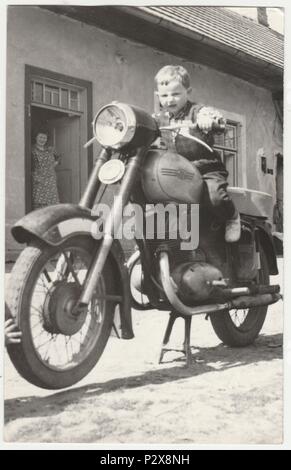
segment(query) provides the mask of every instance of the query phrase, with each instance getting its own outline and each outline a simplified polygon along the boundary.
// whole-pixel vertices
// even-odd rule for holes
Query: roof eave
[[[233,57],[240,58],[244,63],[255,64],[260,67],[262,71],[274,72],[283,77],[283,68],[275,64],[271,63],[253,55],[245,53],[245,52],[239,49],[214,40],[206,36],[192,30],[185,28],[165,19],[147,12],[141,7],[121,6],[120,9],[129,14],[140,18],[146,21],[163,27],[173,32],[190,38],[198,42],[202,43],[220,50]]]
[[[283,88],[283,68],[267,62],[219,42],[211,39],[144,11],[138,7],[124,6],[88,6],[47,5],[38,7],[50,11],[56,14],[66,16],[78,21],[103,29],[121,37],[137,42],[198,64],[204,65],[267,89],[273,92],[281,92]]]

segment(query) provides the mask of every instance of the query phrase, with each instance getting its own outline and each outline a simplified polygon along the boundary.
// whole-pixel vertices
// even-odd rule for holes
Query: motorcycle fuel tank
[[[165,150],[153,149],[146,154],[142,171],[142,188],[148,202],[152,203],[167,202],[187,203],[198,204],[201,196],[203,181],[200,173],[190,161],[178,154]]]

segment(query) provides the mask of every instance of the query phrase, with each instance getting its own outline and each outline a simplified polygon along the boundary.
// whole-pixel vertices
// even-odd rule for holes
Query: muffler
[[[223,288],[221,290],[222,300],[229,300],[235,297],[242,296],[254,296],[266,294],[276,294],[280,292],[280,285],[252,285],[247,287]],[[218,284],[214,281],[207,283],[215,288]]]
[[[230,309],[239,309],[250,308],[254,307],[270,305],[276,302],[282,298],[281,294],[277,293],[273,294],[264,294],[253,296],[241,296],[231,300],[229,303],[230,305]]]

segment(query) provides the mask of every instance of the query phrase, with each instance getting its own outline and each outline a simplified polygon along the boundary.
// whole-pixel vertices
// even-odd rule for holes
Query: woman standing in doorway
[[[48,131],[45,129],[40,129],[36,132],[35,143],[32,148],[32,210],[60,203],[57,185],[57,180],[55,168],[60,162],[60,157],[56,152],[53,147],[47,146],[48,136]]]

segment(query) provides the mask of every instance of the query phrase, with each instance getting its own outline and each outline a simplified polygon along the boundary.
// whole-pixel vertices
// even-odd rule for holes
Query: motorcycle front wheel
[[[90,303],[84,311],[77,316],[72,314],[72,307],[78,299],[91,262],[97,247],[93,239],[85,234],[71,237],[56,247],[49,246],[39,241],[34,242],[23,250],[13,268],[7,289],[6,306],[22,333],[21,344],[9,344],[7,348],[10,359],[22,377],[36,386],[48,389],[61,389],[75,384],[88,374],[98,361],[106,345],[112,328],[115,304],[111,301],[106,300],[106,296],[114,292],[114,273],[110,264],[106,263],[94,295]]]
[[[210,315],[211,323],[216,334],[223,343],[232,347],[243,347],[252,344],[259,334],[263,326],[267,312],[268,306],[260,306],[258,307],[243,309],[235,309],[214,313]],[[257,277],[256,282],[265,285],[269,284],[269,270],[266,255],[262,247],[260,253],[261,268]]]

